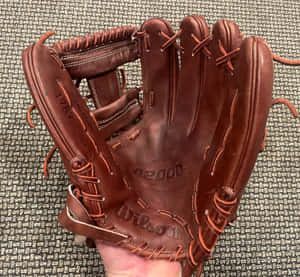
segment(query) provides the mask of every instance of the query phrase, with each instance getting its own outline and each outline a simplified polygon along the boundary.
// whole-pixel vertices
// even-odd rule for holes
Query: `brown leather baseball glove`
[[[266,121],[272,104],[273,58],[285,63],[295,64],[300,62],[285,60],[275,56],[262,38],[252,37],[244,39],[237,25],[231,21],[222,20],[217,22],[211,32],[203,17],[194,15],[182,19],[179,32],[175,33],[167,21],[158,18],[147,20],[139,30],[131,27],[118,28],[84,37],[60,42],[48,47],[42,43],[52,33],[48,33],[23,52],[23,64],[26,78],[36,105],[59,151],[71,181],[68,191],[66,207],[59,217],[60,223],[69,230],[93,240],[100,240],[127,249],[133,253],[151,259],[165,259],[184,262],[183,277],[189,276],[197,269],[200,276],[204,261],[210,258],[213,248],[226,225],[235,220],[238,205],[258,154],[264,143]],[[125,91],[126,83],[125,74],[119,74],[118,66],[140,58],[142,69],[142,87]],[[91,95],[85,98],[80,95],[78,88],[82,79],[87,79]],[[276,99],[274,103],[283,102],[298,116],[292,105],[281,99]],[[87,102],[90,97],[96,108],[90,109]],[[139,90],[143,90],[143,100],[141,105],[139,98]],[[177,58],[180,51],[180,64]]]

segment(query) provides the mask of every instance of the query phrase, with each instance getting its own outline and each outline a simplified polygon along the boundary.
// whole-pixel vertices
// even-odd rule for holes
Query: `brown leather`
[[[101,131],[105,138],[111,137],[116,131],[129,125],[141,114],[142,108],[139,102],[139,94],[140,89],[132,89],[115,101],[110,104],[108,104],[104,107],[91,111],[97,121],[99,130]],[[106,98],[110,103],[113,99],[109,93],[109,97]]]
[[[109,141],[110,146],[118,144],[118,148],[112,151],[113,156],[133,190],[148,204],[178,222],[175,233],[183,228],[186,232],[185,242],[182,246],[187,259],[185,272],[191,272],[209,258],[219,236],[228,222],[234,218],[237,205],[254,165],[264,133],[268,112],[271,105],[271,99],[273,79],[273,65],[271,51],[262,39],[253,37],[244,40],[237,25],[230,21],[220,21],[216,23],[211,36],[208,25],[201,16],[188,16],[181,23],[180,44],[182,48],[180,74],[178,67],[177,49],[175,42],[162,51],[164,45],[174,34],[169,24],[162,19],[151,19],[142,25],[139,35],[139,49],[143,72],[143,119],[127,131]],[[138,136],[131,140],[127,138],[138,132]]]
[[[70,231],[119,246],[148,259],[159,258],[185,262],[183,276],[188,277],[197,269],[201,273],[203,262],[210,258],[214,247],[225,226],[236,218],[236,211],[245,186],[248,181],[264,137],[267,117],[272,103],[273,55],[263,38],[251,37],[244,39],[237,25],[233,21],[219,20],[211,32],[203,17],[194,15],[182,19],[179,32],[175,33],[167,21],[157,18],[147,20],[138,31],[134,28],[127,27],[107,31],[101,34],[65,41],[48,48],[43,44],[44,38],[23,52],[23,66],[30,90],[41,115],[59,150],[72,184],[69,189],[66,207],[59,217],[60,223]],[[139,88],[130,90],[118,99],[120,93],[119,82],[115,77],[117,66],[139,58],[141,62],[143,83],[143,103],[141,107],[138,96]],[[91,112],[73,82],[86,77],[94,87],[92,94],[96,109]],[[130,124],[142,113],[142,118],[135,125]],[[101,87],[107,91],[107,95],[102,96]],[[104,108],[99,101],[106,98]],[[179,66],[178,50],[181,54]]]
[[[70,214],[69,200],[66,208],[59,217],[61,224],[71,231],[87,235],[93,239],[101,239],[112,243],[118,241],[118,245],[125,247],[135,253],[140,251],[140,255],[149,257],[169,258],[175,255],[177,245],[183,245],[187,235],[183,228],[175,233],[177,223],[171,218],[150,207],[146,207],[142,199],[138,197],[134,191],[130,190],[125,180],[120,176],[118,167],[113,160],[104,140],[102,132],[97,129],[98,125],[73,82],[72,77],[57,55],[57,53],[43,44],[47,34],[37,43],[26,49],[23,53],[23,67],[28,84],[36,105],[44,121],[58,148],[74,189],[72,193],[80,200],[72,203],[72,210],[74,214]],[[82,206],[86,209],[90,217],[95,223],[94,232],[91,232],[92,226],[78,220],[83,217]],[[186,258],[184,252],[176,254],[178,259]],[[151,242],[151,247],[145,242],[145,238]],[[107,235],[102,234],[106,228]]]
[[[137,52],[136,43],[131,38],[132,34],[136,31],[136,27],[127,26],[122,28],[118,27],[110,30],[95,34],[62,41],[54,44],[51,48],[61,60],[73,79],[78,79],[94,77],[103,73],[109,72],[120,65],[137,59]]]
[[[98,76],[90,78],[87,79],[89,88],[95,104],[95,107],[98,108],[105,106],[110,103],[117,100],[121,95],[122,93],[120,86],[120,82],[118,72],[117,70],[113,70]]]

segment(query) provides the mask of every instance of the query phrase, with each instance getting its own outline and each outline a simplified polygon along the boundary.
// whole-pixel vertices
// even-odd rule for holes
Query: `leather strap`
[[[103,74],[93,77],[87,79],[88,85],[90,89],[96,108],[99,108],[107,105],[115,101],[121,97],[121,93],[120,82],[118,74],[118,72],[116,69]]]
[[[66,207],[59,215],[58,219],[61,225],[71,232],[79,234],[85,236],[94,240],[109,241],[113,243],[117,243],[123,240],[128,238],[128,236],[111,230],[94,225],[92,225],[93,220],[88,216],[88,213],[84,207],[76,197],[73,193],[72,189],[72,185],[68,188],[67,202]]]

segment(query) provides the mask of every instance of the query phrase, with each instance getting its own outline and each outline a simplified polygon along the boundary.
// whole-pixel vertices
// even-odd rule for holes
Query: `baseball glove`
[[[118,28],[84,37],[63,41],[48,47],[42,44],[51,32],[23,52],[23,65],[27,81],[36,105],[58,149],[71,181],[68,191],[66,207],[59,216],[60,223],[67,229],[90,239],[107,242],[149,259],[165,259],[184,262],[183,277],[190,276],[196,269],[200,277],[203,263],[211,257],[213,248],[226,225],[235,220],[239,202],[265,138],[265,127],[269,110],[272,104],[273,58],[285,63],[296,64],[300,61],[288,61],[275,56],[262,38],[252,37],[244,39],[237,25],[231,21],[222,20],[217,22],[211,32],[203,17],[195,15],[183,18],[179,31],[175,33],[167,21],[157,18],[148,20],[138,29],[131,27]],[[142,86],[125,91],[126,81],[124,70],[119,74],[118,66],[140,58],[142,70]],[[85,98],[80,95],[78,88],[82,79],[87,79],[91,95]],[[283,102],[298,116],[292,105],[285,100],[276,99],[274,103]],[[96,108],[89,110],[87,102],[90,97]],[[143,102],[139,100],[139,90],[143,90]],[[178,57],[180,51],[180,64]]]

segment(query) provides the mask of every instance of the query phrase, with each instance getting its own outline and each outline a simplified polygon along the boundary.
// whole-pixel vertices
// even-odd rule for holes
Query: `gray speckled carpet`
[[[25,82],[21,62],[21,51],[35,41],[45,32],[54,29],[58,35],[51,37],[49,43],[66,38],[82,35],[121,25],[139,25],[147,18],[157,16],[167,18],[176,30],[181,19],[188,14],[202,14],[210,25],[222,18],[235,20],[246,35],[264,36],[274,52],[285,57],[300,59],[300,0],[229,1],[225,0],[211,1],[204,0],[200,1],[187,0],[177,1],[154,0],[145,2],[136,0],[122,1],[82,1],[0,0],[0,22],[1,26],[0,47],[1,72],[0,87],[1,104],[0,109],[0,239],[0,276],[104,276],[104,269],[97,251],[73,245],[73,235],[60,227],[57,221],[57,216],[64,205],[68,180],[57,154],[53,157],[50,167],[50,179],[43,179],[42,163],[46,154],[52,146],[52,142],[36,111],[32,117],[37,126],[36,129],[29,129],[25,119],[25,113],[32,100]],[[300,120],[293,119],[285,106],[277,105],[272,108],[268,123],[268,134],[265,151],[260,155],[241,203],[237,226],[226,229],[215,250],[214,258],[205,266],[204,276],[300,276]],[[284,66],[276,63],[275,68],[274,98],[282,96],[294,103],[300,110],[300,68]],[[138,69],[131,65],[127,74],[132,85],[140,78]]]

